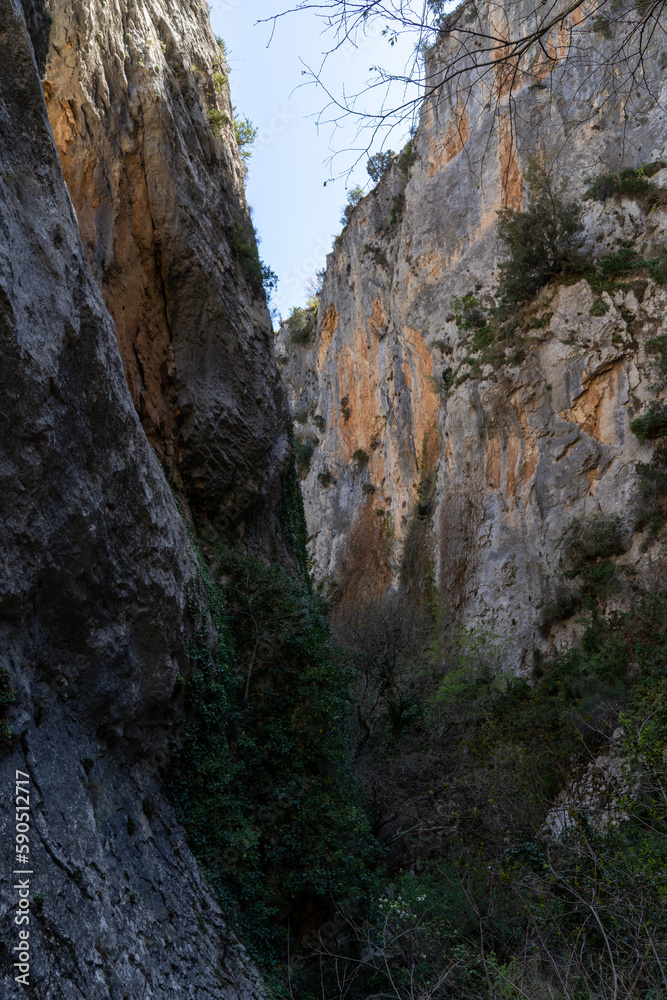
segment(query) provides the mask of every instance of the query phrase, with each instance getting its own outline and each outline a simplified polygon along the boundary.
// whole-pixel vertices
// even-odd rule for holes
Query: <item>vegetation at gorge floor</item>
[[[436,598],[414,609],[400,595],[334,610],[333,644],[323,607],[302,574],[294,575],[220,542],[204,527],[198,541],[209,604],[218,635],[215,656],[202,633],[192,647],[195,669],[179,692],[180,738],[172,772],[172,790],[194,850],[229,914],[235,914],[278,995],[309,998],[426,997],[513,998],[538,996],[599,998],[624,995],[652,998],[660,996],[666,947],[667,849],[667,593],[657,591],[610,620],[601,616],[595,588],[585,592],[580,613],[584,631],[581,643],[545,663],[536,655],[532,684],[507,671],[507,650],[492,634],[480,631],[448,633]],[[605,752],[616,762],[602,787],[582,802],[574,796],[563,812],[564,834],[555,840],[544,823],[560,792]],[[609,557],[596,549],[597,526],[573,527],[564,549],[580,569]],[[290,977],[284,972],[289,940]]]
[[[293,1000],[358,1000],[389,995],[399,1000],[541,1000],[618,1000],[626,996],[655,1000],[667,992],[667,591],[659,583],[623,613],[604,615],[605,601],[617,584],[615,559],[627,546],[619,519],[604,513],[572,521],[561,540],[562,577],[541,613],[541,627],[576,615],[581,637],[571,648],[544,660],[536,649],[530,681],[509,671],[510,652],[492,632],[456,630],[433,587],[379,599],[326,607],[306,580],[305,527],[296,471],[285,490],[285,527],[299,571],[291,574],[220,540],[204,523],[195,538],[217,642],[202,632],[192,646],[195,669],[178,692],[179,727],[171,779],[181,818],[207,877],[252,944],[275,995]],[[506,214],[505,310],[490,315],[472,295],[453,303],[460,332],[471,342],[472,373],[505,359],[507,342],[548,325],[531,298],[547,281],[588,280],[597,296],[591,314],[604,315],[605,293],[665,279],[664,256],[645,257],[628,244],[592,263],[579,259],[578,211],[538,180],[526,213]],[[636,527],[647,531],[646,545],[663,530],[667,489],[665,405],[657,399],[631,425],[636,438],[655,447],[650,461],[638,464]],[[667,379],[667,341],[663,335],[645,345],[654,362],[656,395]],[[292,316],[289,331],[297,344],[310,342],[313,316],[305,309]],[[423,475],[414,521],[429,517],[435,481]],[[552,236],[537,248],[534,234],[548,228],[538,201],[547,196],[554,209]],[[528,232],[535,273],[528,274],[517,249]],[[457,381],[449,371],[445,392]]]

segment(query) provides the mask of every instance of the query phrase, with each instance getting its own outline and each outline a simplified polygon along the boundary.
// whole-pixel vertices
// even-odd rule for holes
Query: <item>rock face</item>
[[[270,540],[274,527],[261,508],[278,491],[280,463],[287,439],[262,293],[249,287],[216,228],[243,209],[240,160],[208,130],[190,69],[175,87],[172,104],[158,88],[148,52],[133,84],[123,76],[123,60],[98,63],[94,35],[111,40],[117,5],[42,5],[0,0],[0,550],[0,668],[16,693],[10,721],[14,735],[0,755],[2,864],[0,875],[2,996],[12,1000],[28,994],[46,1000],[148,997],[248,997],[262,995],[258,978],[204,883],[157,781],[157,768],[165,762],[176,679],[189,670],[188,638],[207,623],[192,618],[201,591],[195,554],[155,451],[179,473],[191,502],[227,523],[232,514]],[[16,981],[17,910],[14,785],[17,770],[30,778],[30,990]],[[69,151],[60,146],[84,239],[67,191],[40,84],[50,26],[54,83],[46,82],[56,133],[62,138],[70,113]],[[199,34],[208,57],[214,48],[199,10],[172,7],[173,21]],[[174,65],[180,58],[168,25],[155,16]],[[170,121],[190,101],[187,123],[169,137]],[[89,262],[119,322],[114,328]],[[135,6],[130,35],[147,14]]]
[[[225,526],[258,531],[276,504],[277,471],[288,455],[283,403],[275,368],[272,328],[259,274],[241,266],[257,248],[242,185],[245,170],[236,145],[224,54],[212,35],[206,7],[193,0],[82,4],[53,0],[49,50],[45,67],[44,90],[54,136],[92,270],[114,322],[130,392],[148,438],[169,474],[182,483],[192,503]]]
[[[471,294],[482,311],[496,305],[498,243],[495,228],[498,209],[523,205],[526,163],[536,156],[580,199],[597,175],[666,157],[661,99],[665,84],[654,51],[649,54],[646,86],[608,85],[610,41],[575,23],[571,59],[558,32],[546,44],[551,62],[535,55],[508,95],[500,68],[468,72],[426,100],[412,144],[359,204],[328,259],[315,338],[309,345],[291,344],[286,326],[279,337],[291,407],[309,414],[296,432],[319,439],[303,484],[314,569],[322,581],[334,580],[350,598],[381,591],[401,578],[416,594],[436,585],[452,618],[491,626],[515,646],[517,668],[528,664],[531,649],[559,639],[566,626],[543,630],[544,608],[562,581],[562,533],[571,520],[602,511],[622,517],[625,553],[636,582],[664,573],[664,541],[639,554],[635,462],[651,455],[629,431],[629,423],[651,397],[652,365],[642,345],[664,332],[665,292],[651,281],[603,297],[602,316],[589,313],[595,297],[586,281],[546,289],[523,315],[521,350],[509,344],[499,362],[487,364],[471,329],[456,321],[457,299]],[[659,253],[665,238],[664,210],[647,214],[636,201],[586,200],[585,252],[596,259],[628,240],[641,253]],[[435,84],[459,50],[455,34],[446,34],[425,58]],[[652,179],[664,184],[665,170]]]

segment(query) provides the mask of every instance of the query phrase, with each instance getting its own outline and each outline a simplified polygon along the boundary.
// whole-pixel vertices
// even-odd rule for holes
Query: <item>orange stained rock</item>
[[[425,435],[432,431],[437,424],[439,397],[432,389],[430,381],[433,369],[433,357],[426,347],[422,336],[416,329],[406,326],[404,330],[404,343],[406,349],[403,358],[403,371],[406,384],[408,388],[412,413],[413,435],[416,448],[420,447]]]
[[[368,325],[369,329],[374,336],[380,339],[386,334],[388,322],[386,312],[379,298],[376,297],[372,303],[371,314],[368,318]]]
[[[319,375],[323,368],[325,359],[335,332],[338,326],[339,315],[334,304],[330,303],[325,310],[320,330],[317,363],[317,371]]]
[[[448,120],[446,132],[444,138],[439,138],[434,130],[430,132],[430,145],[428,174],[432,178],[462,151],[470,136],[471,130],[470,118],[467,110],[460,100],[457,108],[453,110]]]
[[[503,117],[499,123],[499,130],[498,151],[500,180],[502,191],[502,208],[508,207],[518,211],[521,207],[523,192],[523,182],[520,168],[517,159],[512,124],[509,117]]]
[[[349,461],[356,450],[369,451],[376,416],[381,413],[381,401],[378,389],[378,341],[369,337],[363,325],[356,323],[351,332],[351,343],[340,345],[335,358],[338,393],[335,399],[335,422],[338,426],[342,450],[342,458]],[[341,400],[347,397],[350,414],[346,421],[340,406]]]
[[[561,412],[563,418],[580,426],[582,431],[599,442],[614,445],[619,444],[617,425],[617,407],[614,401],[623,372],[623,362],[617,362],[613,366],[589,379],[583,393],[576,399],[571,407]]]
[[[514,415],[521,429],[518,433],[515,420],[509,420],[488,437],[484,455],[484,466],[486,482],[492,489],[500,490],[506,499],[514,497],[526,489],[531,487],[539,459],[537,439],[527,422],[525,409],[515,407]]]
[[[509,47],[503,44],[494,49],[492,59],[494,64],[495,90],[492,100],[501,98],[521,86],[522,82],[522,76],[519,72],[518,59],[509,56]],[[503,8],[497,9],[492,5],[489,9],[489,26],[494,39],[503,40],[507,38],[507,26],[506,13]]]
[[[117,339],[129,389],[147,435],[160,457],[170,464],[174,453],[171,387],[174,359],[161,271],[160,234],[154,230],[148,195],[145,167],[139,150],[118,155],[114,152],[106,164],[104,138],[100,148],[96,148],[93,135],[79,124],[79,113],[76,99],[60,99],[57,70],[54,79],[44,82],[46,104],[66,183],[76,211],[80,230],[87,249],[91,271],[101,284],[106,305],[115,323]]]

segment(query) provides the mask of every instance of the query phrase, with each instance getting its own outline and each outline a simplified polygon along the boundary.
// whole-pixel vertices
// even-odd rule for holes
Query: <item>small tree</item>
[[[254,143],[257,133],[257,129],[248,118],[238,118],[234,117],[234,129],[236,141],[241,155],[247,161],[251,155],[251,150],[245,147],[249,147]]]
[[[347,200],[347,204],[344,206],[340,221],[343,226],[347,226],[354,210],[361,200],[363,196],[363,192],[360,186],[356,186],[348,192]]]
[[[288,326],[290,334],[290,342],[297,344],[304,344],[309,342],[316,327],[317,319],[317,311],[313,306],[306,309],[298,307],[293,307],[288,320]]]
[[[367,171],[372,180],[377,183],[389,167],[395,158],[396,154],[390,149],[385,152],[379,152],[371,156],[367,163]]]
[[[529,189],[529,202],[525,213],[508,208],[502,209],[498,214],[498,235],[504,250],[500,265],[501,279],[499,289],[501,299],[510,306],[530,298],[552,277],[581,266],[582,260],[579,252],[583,241],[582,204],[564,199],[565,181],[557,182],[533,160],[525,173]]]

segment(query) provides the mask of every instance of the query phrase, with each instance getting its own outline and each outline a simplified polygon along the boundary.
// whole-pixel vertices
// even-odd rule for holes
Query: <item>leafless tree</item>
[[[577,126],[601,114],[606,106],[618,107],[621,120],[658,99],[659,83],[667,57],[662,52],[666,33],[665,0],[465,0],[452,11],[453,4],[438,0],[301,0],[277,18],[309,9],[322,19],[333,40],[318,66],[305,65],[303,74],[324,89],[327,101],[318,122],[335,125],[350,117],[358,123],[358,160],[384,141],[395,128],[413,132],[422,109],[453,114],[464,142],[476,120],[486,127],[489,135],[502,133],[504,143],[511,139],[523,114],[530,114],[535,127],[534,100],[530,109],[522,106],[521,94],[530,88],[545,90],[544,117],[549,116],[561,93],[568,91],[567,106],[559,110],[564,141]],[[325,65],[330,55],[346,43],[363,49],[364,41],[378,24],[390,44],[405,35],[413,39],[412,57],[401,74],[374,65],[368,85],[358,93],[336,92],[325,83]]]

